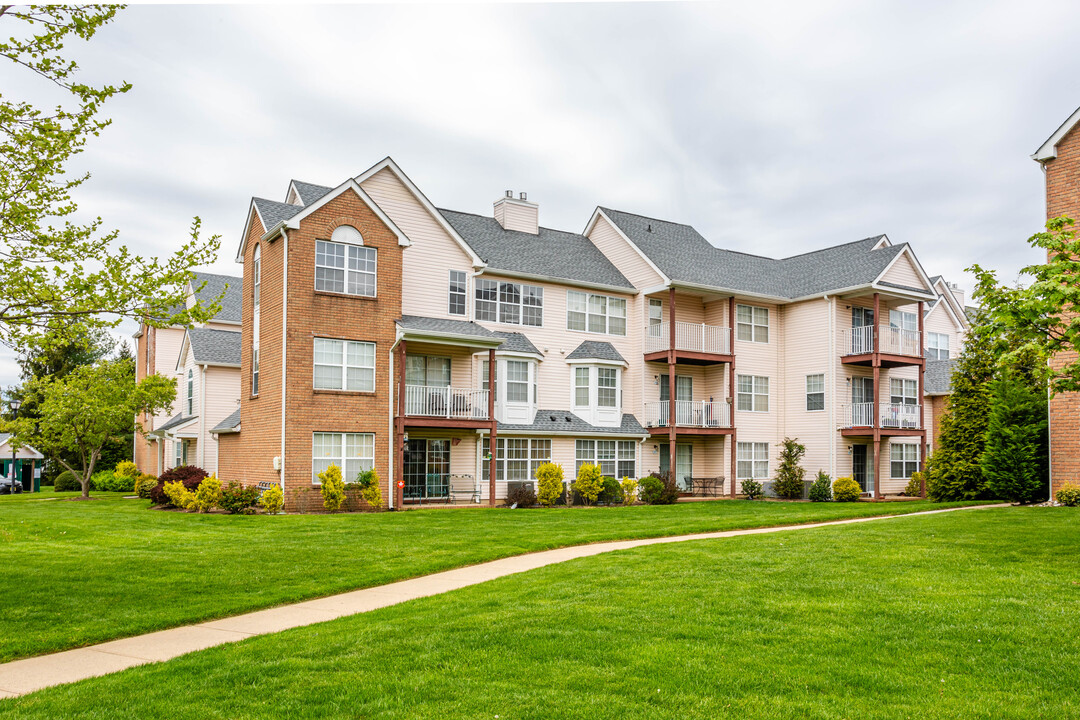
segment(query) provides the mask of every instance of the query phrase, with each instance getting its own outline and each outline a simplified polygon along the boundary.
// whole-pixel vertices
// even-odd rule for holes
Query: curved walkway
[[[166,661],[184,654],[251,637],[331,620],[454,590],[498,578],[574,559],[643,546],[696,540],[734,537],[912,517],[992,507],[1008,507],[1008,504],[994,504],[794,525],[704,533],[645,539],[594,543],[514,556],[388,584],[182,627],[112,641],[87,647],[0,664],[0,698],[14,697],[48,687],[112,673],[141,664]]]

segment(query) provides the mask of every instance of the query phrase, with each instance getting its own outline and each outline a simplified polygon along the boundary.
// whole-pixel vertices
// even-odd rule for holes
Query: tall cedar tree
[[[993,383],[990,415],[984,451],[981,458],[982,471],[990,490],[996,497],[1022,503],[1045,500],[1047,496],[1048,458],[1048,441],[1047,394],[1045,384],[1032,376],[1010,368],[1003,371],[1000,378]]]
[[[774,493],[781,497],[792,499],[801,498],[804,491],[804,469],[798,464],[806,451],[805,445],[798,443],[797,439],[785,438],[782,443],[782,447],[780,455],[780,464],[772,488]]]
[[[984,447],[990,412],[990,383],[996,374],[995,338],[988,333],[970,332],[953,371],[950,396],[947,401],[947,410],[941,421],[941,432],[937,447],[928,463],[927,494],[930,499],[940,501],[985,499],[994,495],[987,485],[980,463]],[[977,326],[982,323],[982,317],[977,317],[972,325]]]

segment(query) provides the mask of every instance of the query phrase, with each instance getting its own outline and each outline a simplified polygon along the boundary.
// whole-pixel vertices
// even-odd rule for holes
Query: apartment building
[[[1080,221],[1080,131],[1076,130],[1080,122],[1079,107],[1047,139],[1031,157],[1042,166],[1045,180],[1046,214],[1047,219],[1065,216]],[[1080,393],[1059,393],[1049,400],[1049,414],[1051,497],[1065,482],[1080,482]],[[1051,367],[1057,370],[1076,360],[1076,352],[1056,354],[1050,361]]]
[[[218,466],[217,441],[212,429],[239,408],[241,302],[242,278],[201,272],[195,273],[187,288],[185,304],[189,309],[197,303],[208,305],[220,298],[221,310],[209,323],[192,327],[174,326],[156,328],[143,323],[134,335],[137,381],[156,373],[177,379],[177,394],[172,407],[156,416],[143,415],[137,418],[146,434],[135,434],[134,461],[141,471],[157,475],[169,468],[182,464],[196,465],[214,473]]]
[[[583,462],[597,463],[612,477],[673,471],[686,492],[739,493],[742,479],[771,479],[783,437],[796,437],[807,446],[806,469],[854,475],[869,496],[900,492],[924,458],[938,400],[948,393],[948,365],[961,348],[967,324],[959,289],[925,272],[910,245],[875,236],[780,260],[716,248],[690,226],[599,207],[580,233],[542,227],[538,204],[508,191],[485,216],[437,208],[390,158],[334,187],[291,181],[283,201],[252,199],[236,259],[244,265],[240,341],[240,409],[214,426],[220,475],[228,480],[281,483],[289,504],[297,492],[317,488],[317,474],[334,462],[351,478],[367,468],[377,468],[391,506],[449,498],[492,504],[548,460],[562,464],[569,478]]]

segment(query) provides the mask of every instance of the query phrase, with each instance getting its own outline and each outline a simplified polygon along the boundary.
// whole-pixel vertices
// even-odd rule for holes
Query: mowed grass
[[[36,495],[0,496],[0,581],[5,609],[0,614],[0,661],[65,649],[388,582],[521,553],[589,542],[777,525],[948,507],[925,502],[844,504],[755,502],[726,500],[661,507],[587,508],[564,510],[438,509],[376,514],[253,516],[200,515],[147,510],[148,502],[103,493],[90,501],[67,501],[68,494],[43,493]]]
[[[0,718],[813,718],[1079,718],[1080,635],[1075,631],[1080,601],[1080,515],[1073,509],[1012,508],[980,510],[768,535],[653,546],[577,560],[364,614],[249,640],[0,703]]]

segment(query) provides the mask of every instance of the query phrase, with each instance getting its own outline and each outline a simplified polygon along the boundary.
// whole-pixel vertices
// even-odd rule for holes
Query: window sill
[[[347,390],[327,389],[313,388],[313,394],[341,395],[370,396],[378,395],[376,391],[357,391]]]
[[[314,294],[317,295],[350,299],[373,301],[378,299],[377,294],[372,296],[346,293],[340,293],[331,291],[319,290],[313,290]]]

